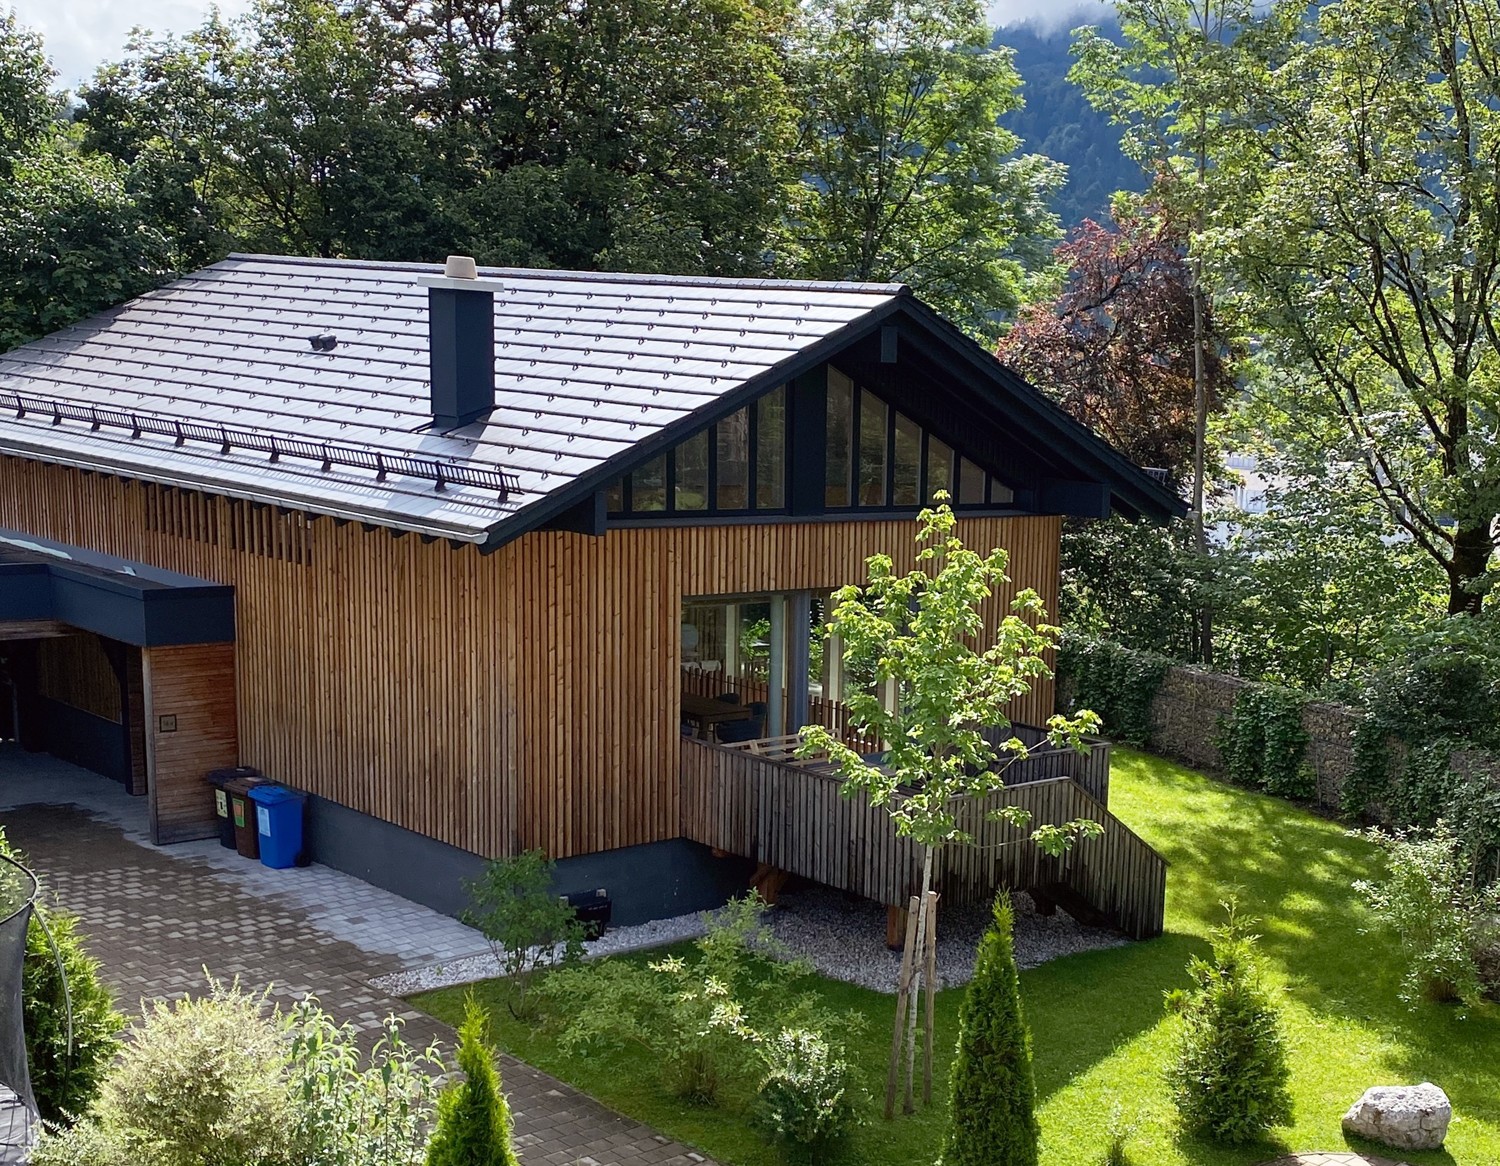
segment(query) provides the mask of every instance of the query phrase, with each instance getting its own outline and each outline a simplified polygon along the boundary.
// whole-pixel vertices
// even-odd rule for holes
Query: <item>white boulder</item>
[[[1413,1150],[1437,1149],[1443,1145],[1451,1119],[1451,1105],[1444,1091],[1432,1083],[1424,1083],[1414,1086],[1379,1086],[1368,1089],[1343,1117],[1343,1131],[1397,1148]]]

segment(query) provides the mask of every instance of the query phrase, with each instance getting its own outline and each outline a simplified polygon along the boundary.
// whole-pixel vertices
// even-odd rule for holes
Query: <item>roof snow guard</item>
[[[178,448],[190,440],[215,445],[223,456],[239,449],[268,454],[270,463],[277,463],[283,456],[319,462],[323,473],[329,473],[334,465],[373,471],[378,482],[385,482],[390,474],[433,481],[435,490],[444,491],[449,485],[477,487],[494,493],[500,503],[520,489],[513,473],[334,444],[281,437],[226,426],[179,421],[151,415],[78,405],[12,391],[0,393],[0,407],[12,409],[19,420],[32,411],[49,418],[52,425],[59,426],[66,420],[86,422],[94,433],[105,427],[131,431],[133,440],[149,433],[173,438]]]

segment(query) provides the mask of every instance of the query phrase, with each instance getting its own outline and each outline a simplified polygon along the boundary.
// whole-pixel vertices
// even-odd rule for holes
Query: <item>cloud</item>
[[[211,6],[209,0],[10,0],[6,7],[14,7],[19,20],[42,34],[62,86],[75,90],[81,82],[89,80],[100,63],[120,59],[132,28],[141,27],[157,32],[183,33],[203,23]],[[219,8],[226,17],[236,15],[249,7],[249,0],[219,0]]]
[[[1112,4],[1107,0],[988,0],[987,9],[991,23],[999,27],[1026,25],[1041,33],[1050,33],[1105,19],[1111,14]]]

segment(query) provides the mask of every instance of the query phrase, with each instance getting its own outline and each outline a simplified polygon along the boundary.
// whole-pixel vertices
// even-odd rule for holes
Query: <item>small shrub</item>
[[[461,916],[462,921],[484,934],[511,988],[512,997],[507,1006],[518,1019],[529,1019],[537,1014],[528,994],[537,971],[545,966],[573,962],[581,954],[584,930],[573,909],[552,890],[554,866],[539,849],[488,863],[482,876],[466,883],[472,904]]]
[[[1193,988],[1168,993],[1167,1006],[1181,1015],[1183,1024],[1178,1051],[1167,1073],[1167,1082],[1185,1128],[1192,1133],[1232,1145],[1256,1140],[1272,1127],[1289,1124],[1292,1116],[1288,1068],[1279,1014],[1261,980],[1254,937],[1232,901],[1225,904],[1227,922],[1213,932],[1213,959],[1193,957],[1188,966]]]
[[[465,1002],[465,1018],[459,1030],[458,1061],[466,1079],[447,1088],[439,1099],[436,1129],[426,1155],[426,1166],[520,1166],[512,1146],[510,1113],[501,1089],[494,1054],[487,1041],[485,1014],[471,995]]]
[[[23,1014],[33,1090],[43,1119],[53,1122],[68,1121],[87,1109],[120,1045],[119,1036],[126,1018],[115,1008],[112,995],[99,976],[99,963],[84,950],[76,916],[38,904],[27,938],[23,987]],[[49,930],[58,947],[55,953],[45,931]]]
[[[310,996],[294,1004],[284,1019],[286,1078],[295,1105],[294,1162],[313,1166],[415,1166],[423,1157],[436,1086],[434,1073],[443,1067],[435,1045],[420,1051],[405,1041],[400,1020],[389,1016],[363,1070],[354,1026],[337,1024]]]
[[[279,1166],[289,1158],[297,1108],[285,1081],[285,1048],[280,1025],[264,1011],[264,998],[216,983],[207,998],[155,1003],[104,1079],[90,1114],[95,1127],[85,1137],[101,1136],[123,1153],[124,1160],[163,1166]]]
[[[27,934],[22,986],[23,1019],[32,1088],[41,1116],[50,1123],[66,1122],[83,1113],[92,1100],[107,1069],[119,1049],[119,1035],[126,1022],[99,976],[99,963],[85,951],[76,916],[37,901]],[[24,857],[13,852],[0,830],[0,853],[24,864]]]
[[[627,1047],[646,1048],[661,1067],[662,1081],[674,1095],[703,1104],[715,1104],[726,1085],[754,1087],[759,1061],[754,1052],[766,1033],[792,1028],[847,1031],[863,1022],[857,1014],[833,1015],[818,1008],[812,994],[797,991],[797,983],[812,970],[805,962],[785,960],[760,920],[764,907],[754,895],[733,902],[711,918],[708,932],[696,942],[697,958],[667,957],[644,966],[630,961],[606,960],[592,966],[559,969],[549,976],[540,990],[564,1022],[558,1045],[570,1053],[607,1054]]]
[[[841,1142],[858,1123],[860,1092],[853,1070],[840,1053],[822,1034],[804,1029],[786,1029],[767,1041],[761,1053],[767,1070],[759,1088],[755,1108],[755,1122],[773,1141],[785,1143],[813,1155],[824,1151]]]
[[[1408,962],[1402,985],[1402,998],[1414,1006],[1419,999],[1477,1004],[1486,990],[1479,964],[1490,917],[1500,914],[1500,884],[1483,889],[1474,882],[1460,842],[1445,822],[1441,821],[1430,832],[1398,831],[1391,835],[1374,829],[1365,835],[1385,849],[1388,869],[1380,882],[1360,881],[1354,885],[1370,905],[1378,920],[1396,932]]]
[[[1035,1114],[1035,1091],[1029,1034],[1023,1017],[1013,947],[1013,914],[1009,896],[1002,893],[995,902],[992,926],[981,941],[973,975],[961,1007],[958,1049],[952,1072],[951,1124],[942,1158],[942,1166],[1037,1166],[1039,1149],[1039,1127]]]

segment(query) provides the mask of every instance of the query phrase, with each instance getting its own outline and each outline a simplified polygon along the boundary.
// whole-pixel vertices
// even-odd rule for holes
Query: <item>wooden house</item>
[[[486,858],[539,847],[557,860],[563,890],[607,889],[624,920],[672,914],[713,902],[746,875],[714,850],[761,862],[755,843],[708,835],[704,787],[683,784],[733,738],[784,736],[813,717],[841,723],[839,652],[810,633],[831,590],[864,577],[864,559],[878,551],[909,561],[916,510],[937,489],[950,491],[968,544],[1009,549],[1014,587],[1035,587],[1056,610],[1060,524],[1065,515],[1166,517],[1182,506],[1163,482],[1130,464],[899,285],[776,282],[424,266],[238,255],[0,357],[0,732],[102,772],[148,799],[157,842],[205,837],[215,825],[205,771],[242,762],[310,794],[309,845],[314,858],[445,910],[461,905],[459,882]],[[1038,684],[1015,719],[1040,725],[1053,708],[1050,684]]]

